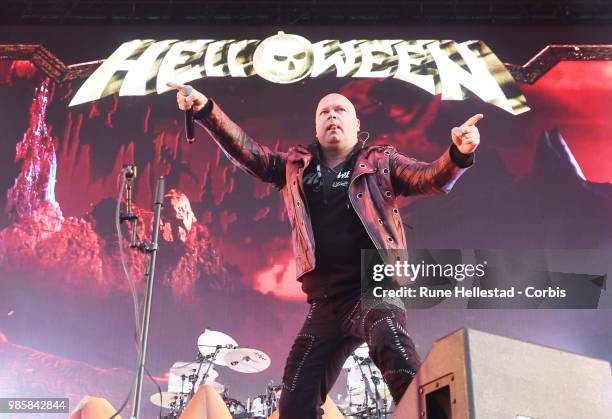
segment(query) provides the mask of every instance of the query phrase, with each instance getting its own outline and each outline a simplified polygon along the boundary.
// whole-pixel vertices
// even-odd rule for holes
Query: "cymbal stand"
[[[377,418],[386,418],[387,414],[387,409],[385,401],[381,396],[378,387],[379,382],[380,383],[381,379],[375,375],[371,367],[372,360],[368,359],[364,361],[368,368],[374,389],[376,405],[376,412]]]
[[[370,365],[371,361],[367,358],[363,358],[353,354],[352,356],[358,367],[365,385],[365,401],[366,411],[369,411],[369,403],[368,396],[375,402],[375,419],[381,419],[381,412],[379,406],[379,402],[381,399],[380,394],[375,384],[373,392],[370,386],[370,380],[368,379],[364,370],[362,367],[363,363],[367,365],[371,375],[372,375],[372,371]]]
[[[200,375],[201,369],[204,362],[207,361],[208,363],[207,368],[202,377],[200,384],[205,383],[214,360],[218,356],[221,346],[218,344],[214,353],[210,355],[204,356],[200,353],[198,353],[197,358],[197,362],[199,362],[198,368],[196,373],[189,376],[190,381],[192,385],[191,390],[189,396],[189,400],[193,396],[196,390],[196,384]]]

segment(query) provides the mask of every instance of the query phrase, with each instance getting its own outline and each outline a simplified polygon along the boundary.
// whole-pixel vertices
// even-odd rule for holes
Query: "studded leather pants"
[[[397,404],[412,380],[420,364],[419,358],[412,341],[405,328],[406,313],[403,309],[383,301],[374,301],[360,302],[358,298],[344,301],[338,297],[314,300],[304,323],[294,342],[287,360],[283,377],[283,389],[280,402],[280,419],[308,419],[321,418],[323,413],[321,406],[340,373],[346,358],[364,341],[368,343],[370,356],[375,364],[380,370],[394,400]]]

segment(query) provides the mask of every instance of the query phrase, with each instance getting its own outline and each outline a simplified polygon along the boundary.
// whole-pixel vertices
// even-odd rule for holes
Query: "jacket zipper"
[[[357,209],[350,189],[354,181],[359,177],[368,173],[373,173],[371,172],[363,172],[353,178],[350,183],[348,189],[349,199],[352,205],[354,210],[357,214],[365,229],[376,248],[380,250],[380,248],[376,241],[373,237],[369,230],[367,225],[364,221],[361,215]]]
[[[308,241],[304,238],[299,225],[297,226],[298,230],[303,246],[305,246],[307,242],[310,243],[313,257],[315,253],[315,247],[314,236],[311,238],[308,232],[312,230],[311,220],[309,215],[308,220],[308,227],[304,226],[308,237]],[[304,207],[303,213],[310,214],[307,199],[305,199],[305,194],[303,190],[303,175],[301,180],[299,173],[296,178],[297,187],[301,202],[303,203]],[[315,266],[311,266],[310,270],[303,272],[301,276],[315,269]],[[307,166],[305,161],[301,171],[302,176]],[[306,217],[302,214],[303,221]],[[294,208],[296,207],[294,199]],[[316,260],[315,263],[316,266]]]

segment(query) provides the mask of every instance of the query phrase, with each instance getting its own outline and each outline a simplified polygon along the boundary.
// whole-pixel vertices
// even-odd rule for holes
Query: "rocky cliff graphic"
[[[114,203],[104,199],[85,217],[64,217],[55,196],[57,161],[54,138],[49,135],[46,120],[46,111],[50,96],[49,80],[45,79],[36,91],[30,110],[30,125],[16,151],[16,160],[21,163],[21,169],[13,186],[8,190],[6,210],[12,225],[0,231],[0,267],[9,272],[44,276],[48,283],[58,282],[70,287],[74,292],[109,293],[116,289],[126,291],[126,282],[123,276],[112,218]],[[228,277],[219,254],[212,244],[206,227],[197,221],[186,195],[172,188],[166,196],[161,235],[167,255],[163,276],[177,299],[196,304],[195,283],[205,275],[208,287],[231,290],[232,284],[222,279]],[[137,252],[126,252],[132,276],[140,283],[144,275],[145,257]],[[152,212],[138,207],[136,211],[142,222],[137,229],[140,238],[151,238]],[[127,246],[129,232],[125,231],[125,242],[121,244]]]

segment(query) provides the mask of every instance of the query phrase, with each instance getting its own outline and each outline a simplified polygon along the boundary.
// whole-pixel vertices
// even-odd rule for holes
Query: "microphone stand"
[[[163,176],[158,179],[154,205],[154,222],[152,236],[152,243],[149,244],[145,241],[136,246],[140,250],[150,255],[150,261],[147,268],[146,275],[147,284],[145,296],[144,313],[141,332],[141,338],[140,357],[136,383],[133,409],[131,419],[137,419],[139,417],[146,357],[151,309],[153,287],[156,263],[158,251],[158,239],[160,223],[161,211],[164,195],[165,180]]]

